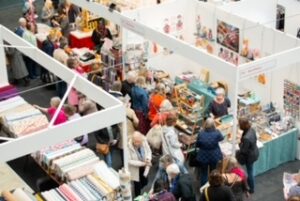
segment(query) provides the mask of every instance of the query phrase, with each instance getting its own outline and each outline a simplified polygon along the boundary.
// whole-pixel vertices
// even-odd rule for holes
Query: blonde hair
[[[57,108],[59,105],[61,101],[62,100],[58,97],[52,97],[50,101],[50,105],[53,107]]]
[[[231,156],[231,157],[228,158],[227,161],[228,159],[227,166],[225,169],[225,172],[229,173],[227,172],[229,172],[234,168],[239,167],[239,164],[236,158]]]
[[[46,0],[44,4],[44,8],[51,9],[53,8],[53,4],[52,0]]]
[[[146,81],[144,77],[143,76],[139,76],[137,79],[135,85],[136,83],[136,86],[143,88],[146,86]]]

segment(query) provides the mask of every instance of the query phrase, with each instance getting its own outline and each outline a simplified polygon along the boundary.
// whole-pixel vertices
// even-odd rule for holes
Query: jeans
[[[200,167],[200,186],[202,186],[206,184],[208,180],[208,172],[213,170],[216,169],[217,164],[202,164]]]
[[[248,177],[247,180],[250,190],[249,192],[252,193],[254,193],[254,181],[255,183],[254,178],[253,163],[249,164],[246,164],[246,168]]]
[[[30,58],[26,56],[23,57],[23,58],[29,74],[29,78],[31,79],[35,79],[38,75],[37,68],[37,63],[33,60]]]
[[[61,98],[63,98],[65,93],[66,93],[67,89],[67,85],[66,82],[62,81],[62,82],[57,83],[56,90],[57,92],[57,96]]]
[[[104,156],[105,161],[108,167],[112,167],[112,159],[111,152],[108,153],[108,154]]]

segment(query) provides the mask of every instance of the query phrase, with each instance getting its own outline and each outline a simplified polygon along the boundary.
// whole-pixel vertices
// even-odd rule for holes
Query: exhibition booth
[[[154,52],[154,42],[150,42],[151,45],[148,51],[149,58],[147,63],[150,68],[161,69],[169,73],[173,79],[183,72],[190,71],[199,75],[202,69],[209,69],[211,82],[218,80],[225,80],[228,84],[228,95],[231,100],[239,99],[237,117],[247,114],[249,110],[244,111],[243,106],[260,105],[264,110],[270,103],[275,105],[282,118],[291,116],[297,121],[299,121],[299,111],[291,111],[291,108],[299,108],[297,100],[295,98],[295,105],[291,106],[292,102],[287,96],[291,91],[299,86],[299,68],[297,67],[299,48],[300,43],[298,39],[269,27],[229,13],[212,5],[193,1],[188,2],[177,1],[145,9],[141,8],[133,11],[126,12],[125,15],[138,22],[142,22],[151,28],[159,31],[163,35],[167,34],[172,38],[178,39],[178,42],[184,44],[192,49],[195,47],[212,55],[206,55],[216,59],[220,58],[224,60],[224,64],[232,63],[236,68],[237,75],[232,71],[231,76],[223,73],[223,70],[229,72],[230,67],[228,69],[220,65],[210,64],[213,66],[203,65],[201,61],[194,60],[180,55],[180,50],[175,49],[171,49],[174,53],[165,53],[162,47],[160,53]],[[262,156],[256,164],[255,173],[260,174],[285,162],[294,160],[296,155],[298,131],[292,129],[276,139],[277,135],[273,135],[274,140],[269,140],[260,139],[263,144],[260,150]],[[146,39],[133,35],[124,31],[123,47],[127,45],[138,43],[145,43]],[[287,144],[291,144],[290,148],[284,152],[278,153],[278,147],[284,148]],[[249,92],[253,96],[246,101],[240,97]],[[195,83],[190,83],[190,88],[195,91],[201,91]],[[268,126],[264,125],[265,128],[258,132],[265,134],[266,132],[273,133],[265,130]],[[254,109],[252,118],[257,115]],[[299,91],[295,91],[291,94],[297,95]],[[157,13],[153,17],[153,11]],[[235,32],[230,35],[229,31]],[[239,3],[231,3],[235,5]]]
[[[235,153],[241,134],[238,129],[237,122],[238,117],[246,116],[250,119],[257,133],[260,155],[259,159],[255,164],[255,176],[289,161],[295,160],[297,152],[298,129],[296,127],[300,117],[299,97],[300,93],[300,70],[298,66],[300,59],[300,42],[297,38],[276,30],[271,26],[267,26],[233,14],[218,6],[194,0],[187,1],[177,0],[149,6],[145,8],[126,9],[121,12],[109,9],[106,5],[90,1],[72,0],[73,3],[96,16],[101,17],[120,27],[120,37],[121,49],[116,53],[100,51],[101,61],[107,63],[107,69],[114,69],[117,75],[109,76],[124,81],[126,72],[134,70],[149,79],[149,88],[153,87],[153,80],[160,80],[168,85],[179,117],[176,127],[183,133],[186,138],[180,140],[186,145],[184,152],[187,154],[192,150],[196,135],[201,127],[209,103],[214,100],[216,88],[221,87],[225,89],[226,94],[232,103],[230,108],[229,115],[216,119],[217,128],[221,130],[226,139],[221,145],[222,152],[228,156]],[[127,130],[125,122],[126,118],[125,109],[122,103],[84,78],[75,74],[64,66],[16,36],[4,27],[0,28],[0,57],[4,57],[3,40],[7,42],[68,83],[68,93],[73,87],[106,109],[61,125],[53,126],[53,120],[40,130],[17,138],[2,138],[8,142],[0,144],[0,153],[8,153],[0,157],[3,162],[38,151],[45,147],[56,144],[117,123],[122,123],[123,134]],[[6,86],[8,82],[6,70],[0,70],[0,86]],[[124,149],[124,167],[128,169],[127,149]],[[6,107],[10,103],[3,101],[0,105],[0,114]],[[77,41],[75,46],[90,43]],[[123,135],[123,144],[127,144],[127,136]],[[93,48],[92,44],[86,49],[91,53]],[[80,35],[85,33],[81,30],[76,30]],[[113,54],[114,58],[110,60],[108,54]],[[5,66],[5,59],[1,59],[1,64]],[[62,102],[66,101],[66,94]]]
[[[112,125],[119,124],[124,134],[122,139],[124,144],[128,142],[126,133],[127,129],[125,108],[124,104],[97,86],[94,85],[85,78],[77,74],[12,32],[1,25],[0,29],[1,59],[2,65],[6,66],[5,61],[4,49],[14,48],[32,59],[68,84],[68,88],[58,107],[53,114],[52,119],[48,120],[42,113],[21,97],[22,91],[8,94],[1,98],[0,106],[1,126],[1,138],[0,150],[2,154],[0,158],[1,164],[26,155],[34,160],[49,176],[54,181],[62,188],[71,188],[71,185],[81,185],[87,181],[94,183],[98,188],[103,190],[93,195],[86,194],[84,199],[91,200],[96,200],[105,198],[109,200],[131,200],[130,184],[128,179],[122,180],[123,177],[128,178],[128,157],[126,145],[124,149],[124,169],[119,171],[119,174],[107,166],[107,164],[99,159],[92,150],[80,144],[73,139],[80,136],[84,133],[90,133],[107,127]],[[85,116],[79,119],[71,120],[62,124],[57,125],[56,122],[64,105],[70,91],[75,89],[103,108],[102,110]],[[12,194],[16,197],[24,199],[32,198],[27,193],[32,191],[8,166],[3,165],[1,170],[4,174],[0,176],[6,181],[5,185],[1,186],[2,195],[8,198],[12,189],[16,189]],[[8,82],[7,73],[1,73],[0,80],[3,81],[1,89],[9,87]],[[41,196],[49,198],[48,192],[36,192],[36,200]],[[15,180],[7,180],[8,177]],[[121,183],[123,186],[122,190],[120,187]]]

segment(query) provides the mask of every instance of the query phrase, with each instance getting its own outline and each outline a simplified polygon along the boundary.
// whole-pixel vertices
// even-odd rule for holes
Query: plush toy
[[[241,56],[248,57],[249,51],[249,40],[248,39],[244,39],[243,42],[243,48],[241,54]]]

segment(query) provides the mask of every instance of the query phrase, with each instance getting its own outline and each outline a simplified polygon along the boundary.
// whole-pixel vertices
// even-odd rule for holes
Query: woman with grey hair
[[[214,118],[218,118],[223,116],[228,115],[228,108],[232,107],[231,106],[231,103],[229,99],[226,96],[225,90],[222,88],[217,88],[216,91],[216,96],[214,100],[209,104],[207,111],[207,115],[212,117]]]
[[[199,149],[196,159],[199,165],[200,170],[201,174],[201,180],[200,182],[201,186],[205,184],[208,180],[208,171],[212,171],[212,170],[216,169],[217,163],[223,159],[223,157],[219,144],[219,142],[223,140],[224,138],[220,131],[216,129],[214,121],[214,119],[210,118],[209,118],[205,121],[203,130],[198,134],[196,145]]]

